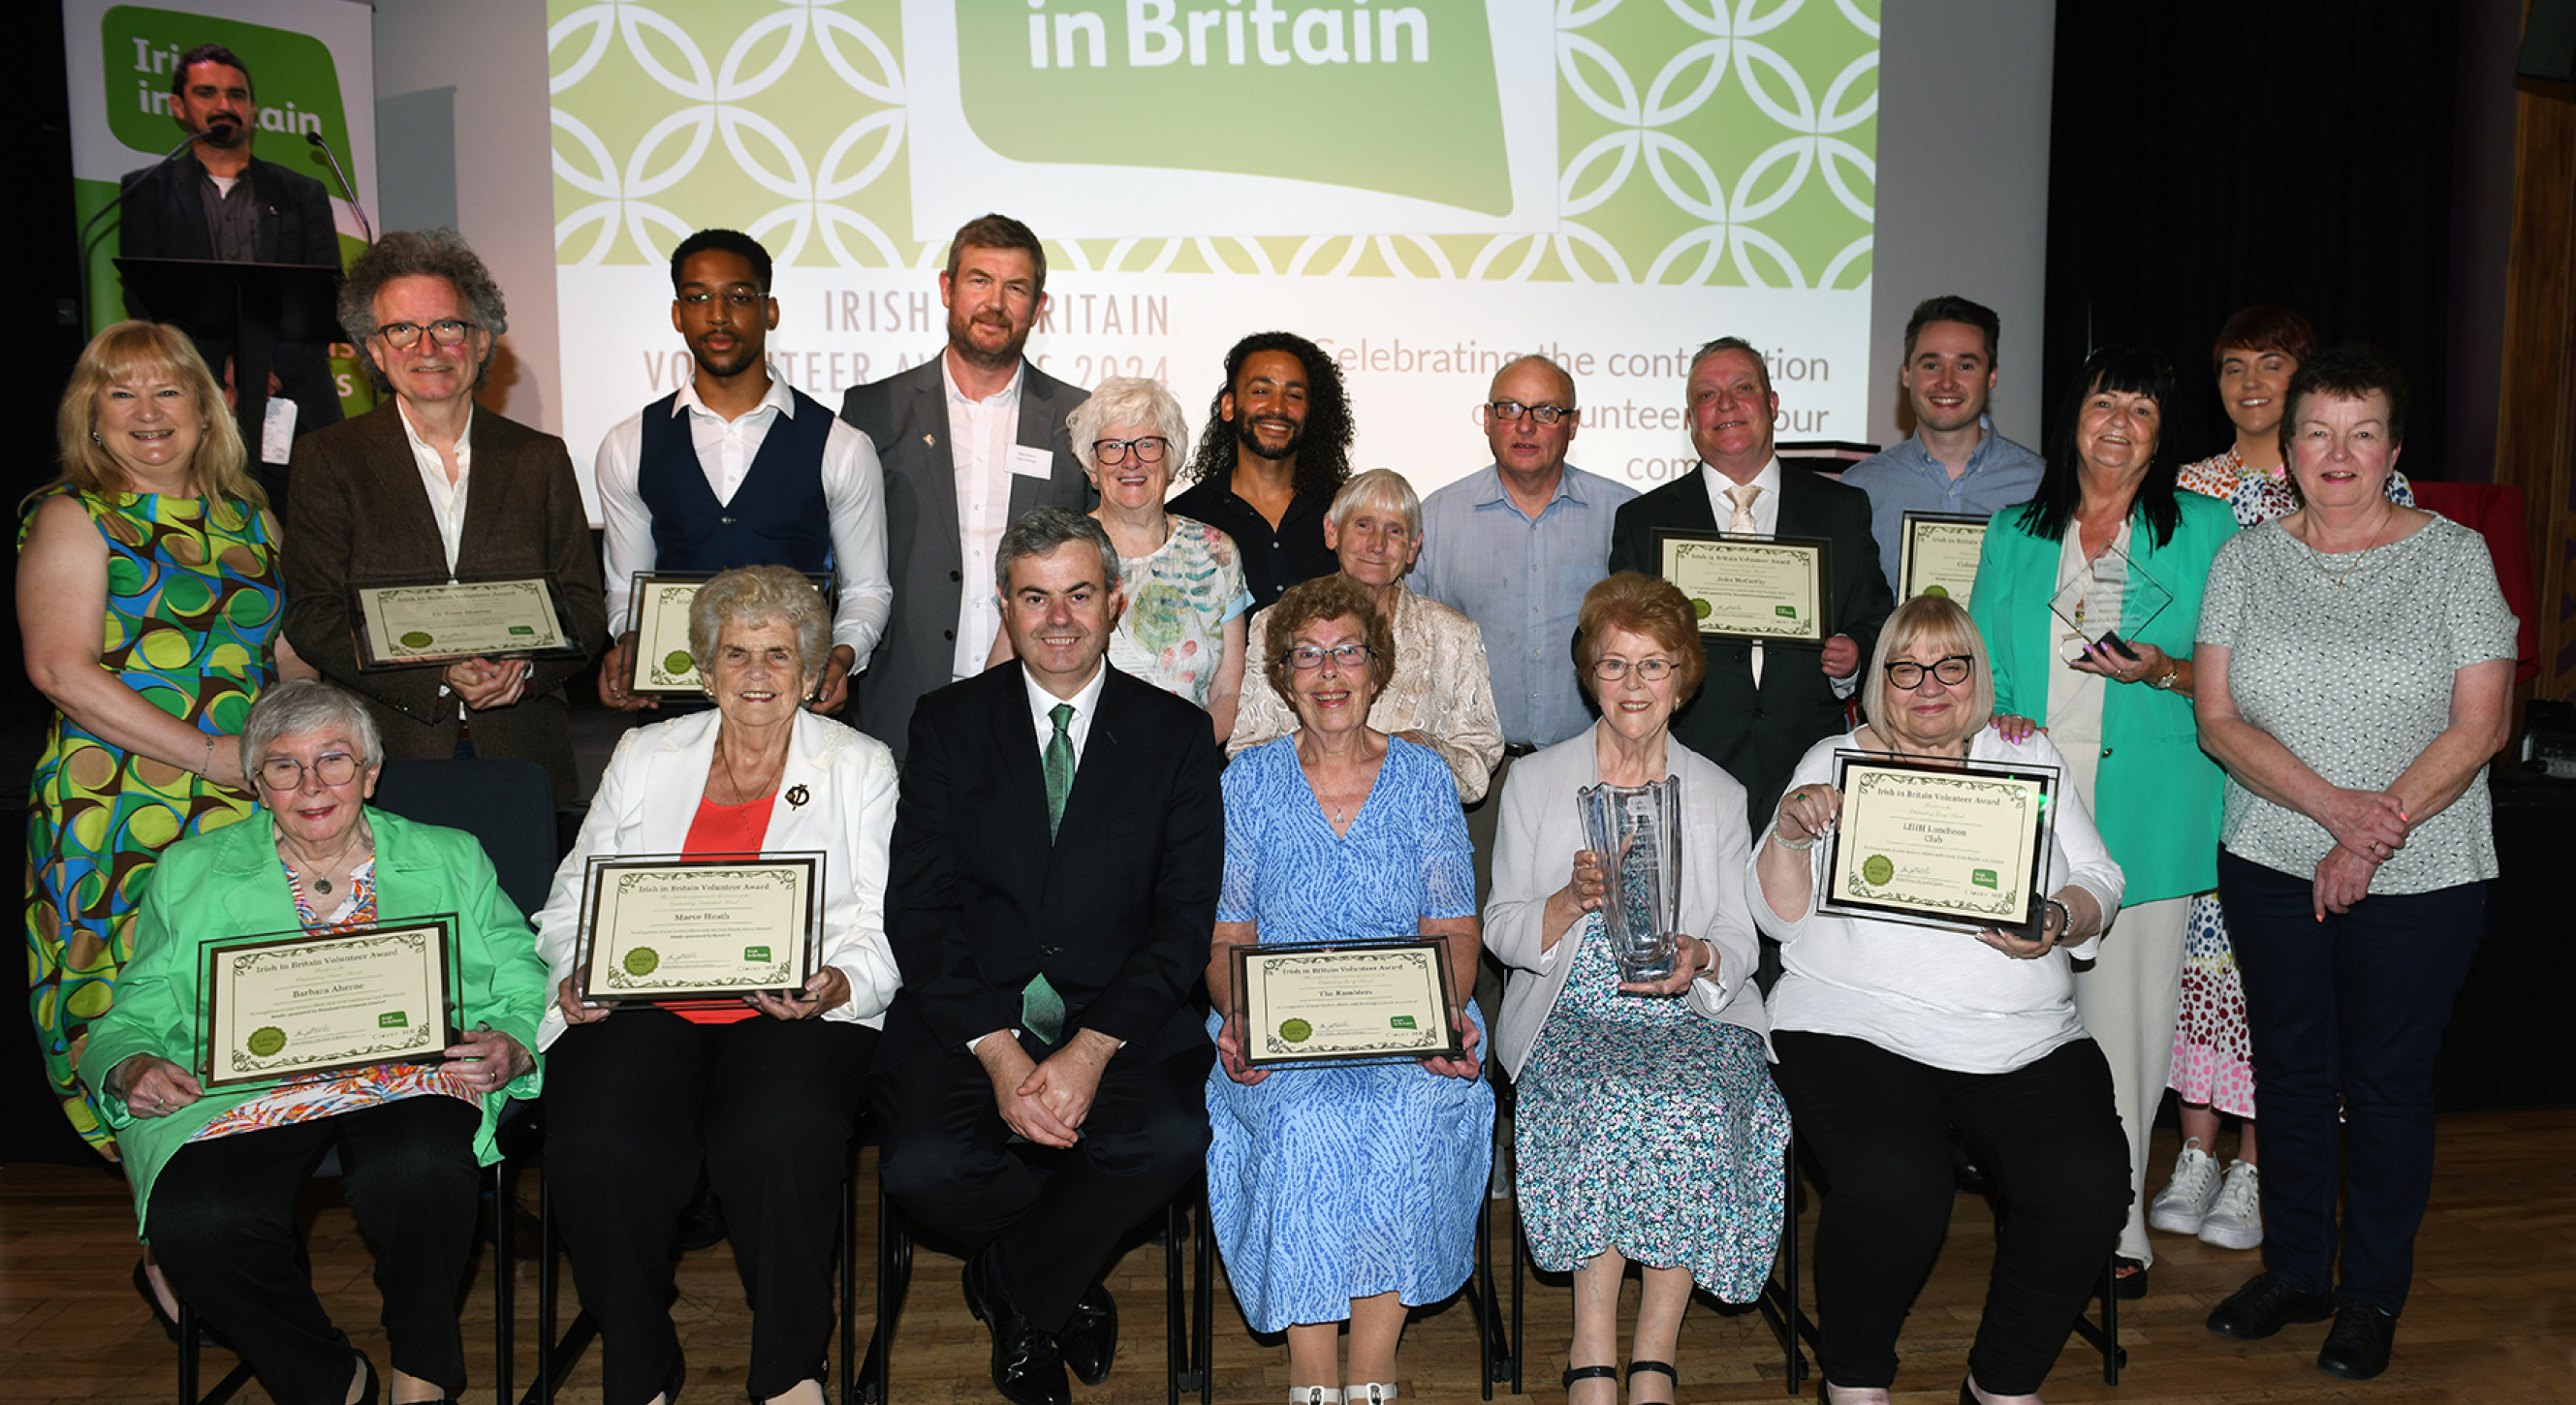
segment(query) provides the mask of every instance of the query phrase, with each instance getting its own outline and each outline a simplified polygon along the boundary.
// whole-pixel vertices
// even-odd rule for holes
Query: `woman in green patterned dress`
[[[101,331],[80,357],[58,411],[61,475],[22,503],[16,599],[28,675],[58,710],[31,782],[27,910],[32,1010],[52,1087],[78,1133],[111,1161],[117,1146],[75,1077],[87,1030],[112,1004],[115,978],[131,951],[133,920],[157,852],[173,840],[230,823],[253,810],[234,743],[256,692],[278,676],[308,676],[277,631],[276,529],[220,390],[187,337],[172,327],[127,320]]]

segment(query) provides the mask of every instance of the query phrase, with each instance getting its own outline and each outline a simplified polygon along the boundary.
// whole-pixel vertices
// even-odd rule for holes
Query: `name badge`
[[[1013,474],[1044,480],[1051,478],[1053,457],[1051,449],[1014,444],[1008,452],[1009,469]]]

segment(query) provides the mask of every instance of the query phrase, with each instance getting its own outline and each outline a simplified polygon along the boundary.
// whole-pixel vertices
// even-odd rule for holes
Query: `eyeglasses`
[[[1113,465],[1125,462],[1131,453],[1139,464],[1152,464],[1162,461],[1168,449],[1168,440],[1160,436],[1147,436],[1128,440],[1102,439],[1093,443],[1095,462],[1106,465]]]
[[[759,306],[765,299],[765,295],[752,287],[729,287],[719,291],[700,289],[680,293],[677,300],[686,306],[702,307],[720,299],[729,307],[736,310],[748,310]]]
[[[1289,650],[1287,657],[1293,669],[1300,671],[1310,671],[1321,666],[1328,655],[1341,668],[1355,668],[1370,658],[1372,651],[1366,644],[1351,643],[1327,648],[1311,645],[1299,645]]]
[[[274,756],[263,761],[259,768],[260,780],[271,790],[281,792],[299,791],[302,787],[309,767],[292,757]],[[325,786],[335,787],[347,784],[355,778],[359,767],[358,759],[350,754],[334,752],[316,758],[309,769]]]
[[[1942,685],[1955,686],[1965,683],[1972,674],[1973,658],[1965,654],[1940,658],[1927,669]],[[1900,690],[1909,690],[1919,687],[1927,670],[1926,666],[1912,661],[1893,661],[1884,665],[1884,672],[1890,685]]]
[[[1617,682],[1633,673],[1639,681],[1651,684],[1660,682],[1672,675],[1677,666],[1672,660],[1661,656],[1654,656],[1632,662],[1625,659],[1607,657],[1597,660],[1593,666],[1593,675],[1602,682]]]
[[[417,346],[424,331],[440,346],[454,346],[463,343],[476,324],[457,319],[439,319],[426,325],[410,322],[395,322],[379,327],[377,333],[392,349],[405,350]]]
[[[1577,414],[1573,408],[1544,404],[1528,405],[1512,400],[1490,402],[1486,408],[1491,416],[1506,421],[1519,420],[1525,413],[1541,425],[1554,425],[1564,418]]]

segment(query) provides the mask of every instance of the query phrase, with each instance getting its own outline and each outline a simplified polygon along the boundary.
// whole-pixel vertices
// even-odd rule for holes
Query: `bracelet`
[[[2058,941],[2062,944],[2068,941],[2071,936],[2072,919],[2071,910],[2065,903],[2053,897],[2044,898],[2045,905],[2056,910],[2062,920]]]
[[[205,747],[203,757],[199,771],[200,777],[210,777],[214,742],[213,736],[209,733],[204,740]]]
[[[1785,837],[1775,822],[1771,835],[1772,841],[1785,849],[1802,852],[1811,849],[1819,837],[1813,836],[1803,841],[1792,842]]]
[[[2164,675],[2150,682],[2151,687],[2164,691],[2171,691],[2179,677],[2184,661],[2171,658],[2168,669]]]

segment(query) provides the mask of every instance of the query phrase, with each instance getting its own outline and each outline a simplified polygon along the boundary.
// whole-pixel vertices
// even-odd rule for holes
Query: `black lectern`
[[[279,341],[324,344],[345,340],[335,312],[340,276],[337,270],[311,265],[120,257],[114,260],[131,300],[150,308],[154,319],[177,325],[199,340],[231,340],[237,417],[252,467],[260,465],[267,388],[275,348]],[[209,367],[221,379],[221,367]]]

